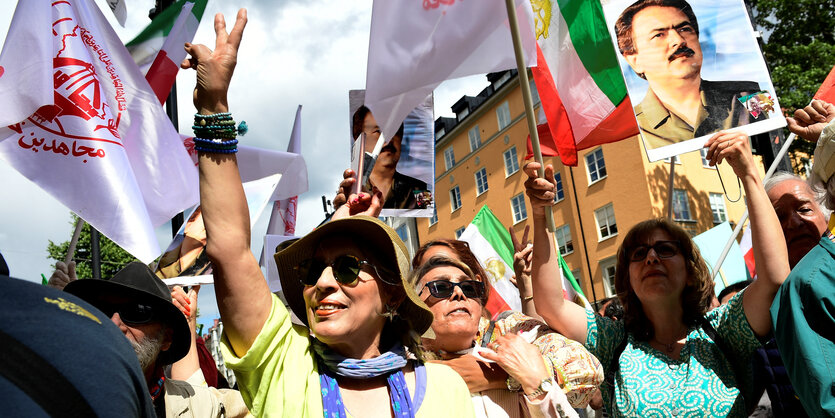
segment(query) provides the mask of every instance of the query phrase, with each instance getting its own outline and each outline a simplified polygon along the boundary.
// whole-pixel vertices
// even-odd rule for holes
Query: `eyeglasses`
[[[112,317],[114,313],[118,312],[121,320],[126,323],[133,324],[144,324],[152,321],[155,316],[155,306],[136,303],[126,303],[122,304],[107,305],[99,304],[95,306],[109,317]]]
[[[459,287],[466,298],[479,298],[483,297],[485,290],[484,283],[473,280],[467,280],[459,282],[452,282],[448,280],[437,280],[426,283],[424,287],[428,289],[431,295],[436,298],[445,299],[454,293],[455,288]]]
[[[658,257],[664,259],[673,257],[681,252],[681,244],[677,241],[656,241],[652,246],[642,245],[637,247],[631,252],[630,261],[635,262],[639,262],[645,260],[648,255],[650,249],[653,249]]]
[[[352,255],[345,254],[337,257],[329,264],[317,259],[311,259],[305,260],[294,267],[298,275],[300,281],[307,286],[312,286],[316,284],[323,271],[329,266],[332,268],[333,274],[336,280],[341,284],[352,286],[358,282],[359,278],[359,274],[363,266],[368,265],[375,269],[378,277],[382,279],[376,267],[367,261],[358,258]],[[381,268],[382,271],[388,271]]]

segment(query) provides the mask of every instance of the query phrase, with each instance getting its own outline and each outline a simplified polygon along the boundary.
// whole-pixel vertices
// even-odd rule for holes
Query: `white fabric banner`
[[[150,262],[161,252],[153,229],[198,200],[197,174],[178,135],[145,79],[120,40],[95,4],[81,0],[63,0],[59,2],[19,1],[0,59],[0,127],[0,156],[25,176],[37,184],[106,236],[144,262]]]
[[[408,113],[417,106],[443,81],[470,75],[517,68],[505,0],[456,1],[452,0],[398,1],[375,0],[373,6],[366,80],[366,106],[371,109],[386,138],[393,136]],[[536,65],[536,48],[533,13],[529,0],[514,0],[515,4],[527,67]]]

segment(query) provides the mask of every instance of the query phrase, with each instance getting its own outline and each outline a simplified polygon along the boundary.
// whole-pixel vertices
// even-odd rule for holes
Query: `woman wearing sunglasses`
[[[611,416],[645,417],[720,416],[745,417],[758,399],[754,399],[750,356],[760,345],[758,340],[771,332],[769,308],[777,290],[789,271],[786,247],[777,217],[764,190],[751,154],[748,135],[737,133],[720,133],[707,140],[708,158],[712,166],[726,160],[743,185],[750,215],[758,279],[724,305],[708,312],[714,293],[714,285],[707,266],[687,232],[667,219],[650,220],[638,223],[624,237],[617,254],[615,286],[624,310],[623,321],[613,321],[556,296],[562,294],[562,281],[553,273],[560,271],[552,234],[545,228],[545,213],[553,204],[555,185],[552,166],[546,166],[544,179],[537,175],[538,163],[530,163],[524,168],[530,179],[525,183],[531,203],[534,220],[533,288],[537,312],[553,327],[565,335],[582,342],[598,357],[606,370],[606,379],[601,388],[605,406]]]
[[[206,250],[212,262],[218,305],[224,325],[222,349],[227,366],[234,370],[245,401],[255,416],[319,417],[388,417],[473,416],[466,385],[454,371],[442,365],[422,364],[418,337],[430,328],[432,314],[409,286],[403,286],[409,267],[407,249],[394,231],[376,218],[360,216],[331,221],[280,251],[275,257],[286,301],[302,325],[295,325],[281,300],[271,293],[251,249],[249,215],[234,152],[235,143],[225,135],[230,124],[226,97],[246,19],[246,10],[241,10],[231,31],[228,35],[222,15],[215,16],[216,46],[213,52],[205,46],[185,44],[191,58],[182,67],[197,69],[195,132],[220,133],[220,138],[198,141],[201,203],[208,238]]]
[[[454,240],[438,240],[427,243],[418,250],[413,261],[414,271],[409,282],[414,283],[419,296],[430,308],[435,316],[432,325],[434,338],[422,338],[427,357],[448,365],[462,375],[470,390],[477,415],[482,417],[499,416],[571,416],[574,407],[582,407],[587,404],[593,391],[603,378],[599,362],[580,344],[562,337],[540,321],[512,311],[505,312],[497,321],[491,321],[486,307],[489,289],[484,280],[486,274],[465,242]],[[473,355],[475,346],[479,352],[484,351],[483,357],[496,363],[487,363]],[[531,334],[527,340],[516,333]]]

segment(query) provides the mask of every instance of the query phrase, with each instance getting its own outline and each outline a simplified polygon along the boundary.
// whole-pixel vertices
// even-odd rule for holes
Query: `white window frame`
[[[555,173],[556,189],[556,191],[554,201],[556,203],[561,201],[564,200],[565,196],[565,191],[562,182],[561,177],[561,173]],[[562,194],[562,196],[559,195]]]
[[[444,150],[444,156],[445,166],[447,171],[454,167],[456,161],[455,160],[454,151],[453,146],[450,146]]]
[[[602,207],[595,210],[595,218],[597,225],[597,229],[599,241],[605,240],[618,235],[616,219],[612,202]],[[604,235],[602,230],[603,226],[606,228],[606,235]],[[605,225],[601,224],[601,221],[605,221]],[[601,214],[605,218],[601,220]]]
[[[516,150],[516,145],[503,152],[503,156],[505,167],[506,178],[509,177],[519,171],[520,169],[518,154]],[[512,166],[507,166],[509,162]]]
[[[524,193],[520,193],[510,198],[513,218],[514,220],[514,225],[527,219],[527,212]]]
[[[437,131],[435,133],[435,139],[436,141],[445,135],[445,129],[446,128],[442,127]]]
[[[606,297],[611,297],[616,296],[615,283],[616,264],[617,260],[616,257],[610,257],[598,262],[601,269],[601,277]]]
[[[458,184],[449,190],[450,195],[451,213],[456,211],[460,209],[462,205],[460,189]],[[457,202],[457,207],[456,205]]]
[[[728,220],[727,209],[725,203],[724,195],[720,193],[709,193],[709,198],[711,211],[714,224],[718,224],[724,222]],[[717,218],[719,219],[717,222]]]
[[[607,177],[607,172],[605,164],[605,160],[603,154],[602,147],[600,147],[595,150],[585,155],[586,168],[589,184],[589,186]],[[592,165],[594,165],[594,173],[597,177],[597,179],[592,179]],[[604,173],[601,175],[601,170]],[[601,161],[602,163],[602,170],[601,167]]]
[[[556,229],[554,234],[558,249],[561,255],[563,256],[571,254],[574,252],[573,243],[569,224],[564,224],[566,225],[561,226]],[[569,245],[571,246],[569,250]]]
[[[458,229],[455,232],[456,239],[459,239],[461,235],[462,235],[466,228],[467,227],[462,227]]]
[[[480,170],[476,171],[474,175],[475,179],[476,185],[477,196],[481,195],[489,190],[489,185],[488,183],[486,167],[482,167]]]
[[[433,214],[429,219],[429,225],[430,227],[438,223],[438,220],[437,207],[433,205]]]
[[[673,217],[675,221],[689,221],[693,220],[692,215],[689,204],[689,197],[685,189],[678,189],[674,188],[673,205]],[[687,213],[677,213],[676,208],[678,203],[679,205],[683,202],[684,206],[683,210]],[[679,200],[682,195],[684,199],[681,201]],[[686,217],[680,217],[680,215],[686,215]]]
[[[468,107],[465,107],[465,108],[461,110],[462,111],[456,114],[456,118],[459,122],[465,118],[469,115],[470,111]]]
[[[510,125],[511,121],[509,106],[509,102],[505,100],[505,102],[498,106],[496,110],[497,119],[498,123],[498,127],[499,131],[503,130],[505,128]]]
[[[479,127],[476,123],[468,132],[468,138],[471,152],[476,150],[481,147],[481,140]]]

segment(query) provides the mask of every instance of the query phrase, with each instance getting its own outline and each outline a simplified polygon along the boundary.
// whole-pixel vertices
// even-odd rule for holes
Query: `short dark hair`
[[[635,337],[642,340],[650,340],[654,335],[653,327],[643,310],[642,305],[631,286],[629,278],[630,255],[638,245],[644,245],[654,231],[661,230],[667,233],[671,239],[680,243],[681,252],[684,258],[688,278],[682,295],[683,321],[687,326],[696,325],[708,310],[714,297],[714,284],[707,265],[701,256],[699,250],[686,231],[666,218],[660,218],[643,221],[634,226],[627,234],[618,251],[615,278],[615,287],[624,309],[624,320],[627,331],[632,332]]]
[[[628,55],[635,54],[637,51],[634,45],[632,33],[632,24],[635,14],[648,7],[669,7],[676,8],[686,15],[698,36],[699,29],[697,20],[692,8],[686,0],[638,0],[623,11],[615,24],[615,31],[617,38],[618,47],[622,55]]]
[[[719,294],[717,299],[721,302],[724,297],[732,293],[738,293],[744,289],[754,281],[750,280],[744,280],[732,284],[724,288]]]

